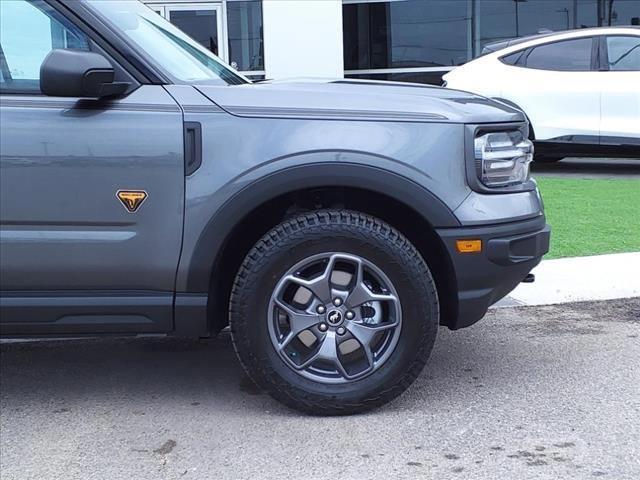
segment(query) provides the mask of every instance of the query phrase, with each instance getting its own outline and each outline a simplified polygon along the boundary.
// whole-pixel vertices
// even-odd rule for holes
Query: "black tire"
[[[559,161],[563,159],[565,157],[561,156],[558,156],[542,154],[537,154],[535,155],[534,156],[534,161],[538,163],[554,163]]]
[[[399,232],[379,219],[356,212],[327,210],[304,214],[279,224],[258,241],[245,259],[236,277],[231,294],[229,319],[234,347],[242,365],[252,380],[276,399],[292,408],[311,414],[330,415],[352,414],[374,408],[392,400],[408,388],[421,372],[433,347],[439,320],[439,303],[435,284],[427,265],[414,246]],[[337,251],[357,255],[377,265],[395,285],[402,310],[402,323],[396,346],[384,364],[367,376],[347,383],[331,384],[314,381],[301,375],[286,364],[276,351],[271,341],[267,318],[271,295],[278,281],[286,271],[300,261],[312,255]]]
[[[541,163],[554,163],[559,161],[566,157],[561,156],[546,154],[534,153],[534,162]],[[535,143],[535,132],[532,124],[525,112],[525,116],[529,125],[529,140]],[[520,110],[524,113],[524,112],[521,108],[516,106]]]

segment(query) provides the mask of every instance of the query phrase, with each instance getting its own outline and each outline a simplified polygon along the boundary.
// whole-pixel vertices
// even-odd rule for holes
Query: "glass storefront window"
[[[229,60],[233,67],[241,71],[249,71],[264,70],[263,37],[262,12],[262,1],[246,1],[227,1],[227,20]]]
[[[545,30],[557,31],[578,28],[605,26],[640,25],[640,0],[343,0],[344,65],[347,77],[422,81],[431,83],[432,79],[440,77],[433,72],[440,68],[442,74],[445,68],[461,64],[480,55],[484,46],[489,43],[535,34]]]
[[[443,81],[442,78],[446,71],[410,71],[393,73],[381,73],[351,74],[345,76],[354,79],[388,81],[401,82],[420,83],[434,85],[441,85]]]
[[[487,43],[524,36],[537,34],[544,30],[557,31],[578,28],[598,26],[598,0],[555,0],[551,2],[538,0],[481,0],[478,4],[477,12],[479,23],[479,31],[475,41],[475,55],[477,55]]]
[[[218,24],[217,19],[218,11],[214,9],[202,9],[190,8],[192,9],[169,10],[169,17],[170,22],[185,32],[204,47],[216,55],[220,55],[218,40]]]
[[[602,4],[601,23],[602,26],[607,26],[640,25],[640,0],[601,0]]]
[[[436,0],[406,0],[386,2],[346,3],[343,8],[344,58],[345,70],[368,69],[449,66],[458,65],[468,60],[472,56],[469,48],[470,18],[468,1]]]

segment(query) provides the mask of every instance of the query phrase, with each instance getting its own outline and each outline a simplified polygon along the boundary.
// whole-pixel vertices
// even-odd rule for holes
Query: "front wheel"
[[[434,343],[439,320],[438,301],[435,284],[427,265],[415,248],[403,235],[379,219],[352,211],[317,211],[283,222],[264,236],[247,255],[235,279],[230,302],[230,323],[234,345],[242,365],[253,380],[274,397],[292,408],[315,414],[349,414],[379,406],[398,396],[415,380],[426,362]]]

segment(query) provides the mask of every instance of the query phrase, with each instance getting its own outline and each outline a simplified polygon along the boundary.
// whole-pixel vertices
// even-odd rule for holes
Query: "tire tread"
[[[261,238],[246,256],[235,278],[229,304],[229,321],[233,346],[242,366],[250,378],[273,397],[292,408],[315,415],[345,415],[372,409],[388,402],[399,395],[411,385],[421,372],[428,358],[434,342],[439,318],[439,305],[435,282],[423,258],[410,241],[398,231],[380,219],[359,212],[347,210],[321,210],[300,215],[279,224]],[[364,242],[369,241],[372,237],[393,247],[395,252],[403,256],[403,263],[414,266],[411,276],[413,282],[421,283],[420,288],[428,294],[431,322],[425,322],[418,352],[405,374],[391,386],[356,402],[332,401],[291,385],[280,377],[268,362],[263,362],[256,356],[245,332],[249,326],[242,306],[248,301],[247,294],[252,291],[260,270],[271,256],[278,253],[284,242],[304,238],[310,228],[324,230],[330,235],[336,226],[346,227]]]

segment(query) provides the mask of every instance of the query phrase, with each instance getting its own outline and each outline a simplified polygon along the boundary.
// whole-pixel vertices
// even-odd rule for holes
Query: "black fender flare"
[[[434,228],[444,228],[459,227],[460,223],[448,206],[430,191],[407,177],[379,167],[356,163],[319,162],[315,163],[288,167],[253,181],[226,201],[213,215],[199,237],[189,263],[186,279],[186,291],[193,293],[204,293],[208,291],[211,274],[227,240],[246,215],[259,206],[282,195],[310,188],[333,187],[347,187],[363,189],[390,197],[411,208],[424,218]]]

